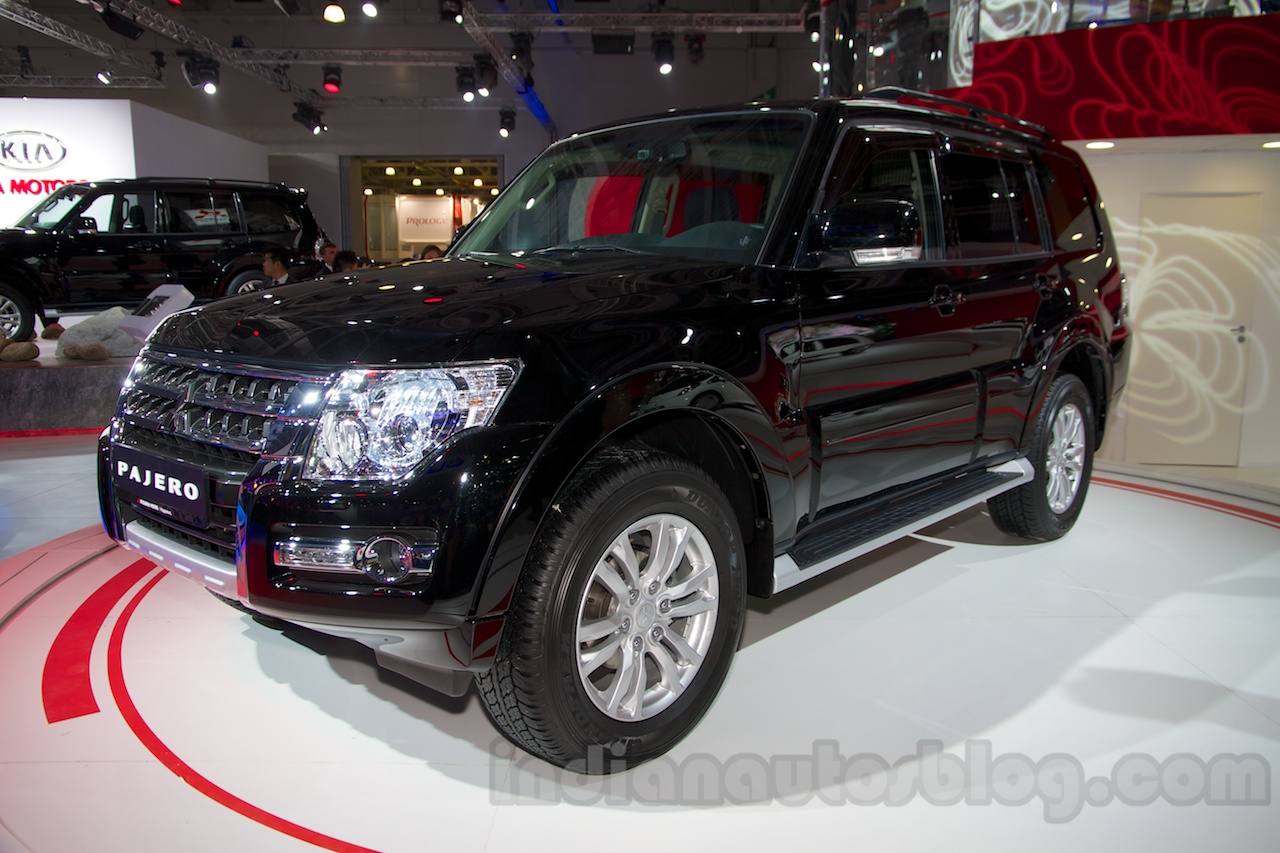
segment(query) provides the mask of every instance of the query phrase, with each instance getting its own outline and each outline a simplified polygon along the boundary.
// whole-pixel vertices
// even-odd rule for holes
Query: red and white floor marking
[[[1066,825],[1047,824],[1042,805],[933,805],[919,797],[899,807],[829,803],[816,782],[800,805],[768,797],[738,804],[652,793],[657,774],[691,760],[811,755],[819,742],[836,742],[842,755],[873,753],[892,763],[933,739],[962,755],[967,742],[985,741],[999,754],[1068,754],[1099,775],[1126,754],[1259,755],[1280,773],[1280,520],[1273,507],[1135,480],[1099,476],[1077,530],[1056,544],[1016,546],[976,510],[872,556],[818,584],[752,606],[744,643],[719,701],[664,766],[599,781],[563,774],[506,746],[472,697],[451,701],[377,668],[362,647],[299,630],[285,633],[258,623],[89,528],[0,563],[0,851],[301,850],[649,850],[656,844],[735,846],[763,850],[825,841],[910,847],[1006,837],[1034,850],[1078,850],[1105,837],[1141,849],[1203,849],[1210,843],[1242,843],[1251,850],[1273,843],[1280,806],[1088,805]]]

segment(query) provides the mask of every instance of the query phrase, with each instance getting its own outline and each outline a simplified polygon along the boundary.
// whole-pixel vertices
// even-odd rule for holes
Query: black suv
[[[110,535],[244,608],[369,645],[382,665],[456,696],[474,682],[492,720],[517,745],[557,765],[608,773],[661,754],[692,729],[715,697],[740,639],[746,595],[770,596],[981,501],[1000,528],[1032,540],[1052,540],[1070,530],[1084,503],[1094,453],[1126,373],[1125,287],[1098,193],[1079,158],[1039,127],[941,99],[884,90],[866,98],[677,112],[574,135],[551,146],[502,193],[439,260],[392,266],[211,304],[167,319],[137,360],[100,449],[101,510]]]
[[[306,203],[306,192],[278,184],[200,179],[139,178],[64,185],[39,203],[11,229],[0,230],[0,336],[24,341],[31,335],[37,315],[44,323],[53,310],[96,310],[113,306],[136,307],[159,284],[182,284],[201,301],[256,289],[267,279],[261,268],[264,250],[281,247],[292,255],[312,256],[322,235]]]

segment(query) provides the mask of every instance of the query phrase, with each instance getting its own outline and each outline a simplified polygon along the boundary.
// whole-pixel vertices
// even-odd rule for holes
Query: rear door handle
[[[935,288],[933,296],[929,299],[928,304],[939,312],[943,316],[951,316],[955,311],[956,306],[963,303],[965,299],[964,294],[956,292],[946,285],[940,285]]]

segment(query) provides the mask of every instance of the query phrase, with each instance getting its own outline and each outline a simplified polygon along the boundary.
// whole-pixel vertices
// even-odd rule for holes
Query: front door
[[[60,241],[59,263],[66,284],[67,308],[84,309],[118,306],[135,307],[155,288],[172,280],[163,256],[163,239],[155,233],[155,210],[154,193],[150,191],[106,191],[88,199],[85,205],[64,224]]]

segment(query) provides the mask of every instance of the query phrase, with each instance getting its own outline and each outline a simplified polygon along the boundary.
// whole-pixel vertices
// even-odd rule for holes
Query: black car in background
[[[587,772],[611,772],[662,754],[694,727],[716,696],[740,640],[746,595],[769,597],[966,508],[985,503],[997,527],[1035,542],[1070,531],[1085,501],[1093,459],[1127,372],[1126,288],[1099,193],[1079,157],[1038,126],[920,93],[881,91],[861,98],[673,112],[572,135],[547,149],[477,218],[441,259],[383,267],[210,304],[166,319],[137,358],[100,449],[99,488],[108,534],[239,607],[369,645],[380,664],[455,696],[475,686],[491,719],[512,742],[549,762]]]
[[[0,336],[23,341],[32,334],[37,316],[43,322],[58,311],[94,311],[114,306],[136,307],[158,284],[182,284],[201,301],[251,291],[266,281],[261,268],[264,250],[278,247],[303,260],[314,258],[316,243],[324,237],[307,204],[307,192],[277,183],[146,177],[67,184],[52,193],[9,229],[0,230]]]

